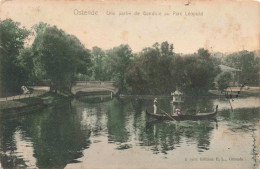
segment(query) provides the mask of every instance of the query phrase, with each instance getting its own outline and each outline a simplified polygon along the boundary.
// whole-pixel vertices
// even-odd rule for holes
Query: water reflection
[[[90,136],[90,131],[81,129],[79,124],[77,115],[72,113],[71,110],[70,104],[59,104],[61,105],[46,109],[44,111],[37,114],[29,114],[16,119],[6,120],[1,121],[2,128],[1,143],[1,163],[3,168],[28,167],[51,168],[64,168],[69,163],[77,162],[75,159],[82,157],[82,150],[87,148],[91,145],[88,140]],[[34,158],[38,159],[36,163],[37,164],[27,165],[27,162],[31,163],[36,160]],[[23,153],[30,154],[29,160]],[[28,145],[24,145],[20,140],[26,141]],[[33,151],[31,150],[28,151],[29,147],[33,147]],[[18,150],[25,147],[27,147],[27,149]],[[21,139],[23,138],[31,138],[29,139]]]
[[[17,153],[17,147],[15,139],[15,134],[17,125],[14,126],[9,123],[5,123],[8,121],[4,121],[1,119],[2,120],[0,124],[1,126],[1,139],[0,137],[1,142],[0,146],[1,154],[1,159],[0,157],[2,167],[5,168],[13,168],[16,166],[27,166],[25,163],[24,159],[19,157]]]
[[[111,105],[112,106],[109,106],[106,113],[107,121],[108,134],[109,142],[122,142],[120,143],[126,142],[128,141],[130,133],[127,131],[126,126],[127,120],[129,113],[127,110],[128,107],[124,105],[129,105],[123,100],[117,100],[115,99]]]
[[[79,101],[85,103],[99,103],[106,102],[112,99],[112,96],[110,95],[96,95],[92,96],[82,96],[77,99]]]
[[[189,145],[194,144],[198,145],[197,146],[197,151],[202,152],[209,149],[210,141],[211,137],[211,133],[214,128],[214,123],[212,122],[194,122],[188,121],[190,122],[175,122],[157,123],[151,122],[153,123],[148,123],[145,127],[145,132],[140,136],[141,142],[142,140],[141,146],[153,146],[153,150],[157,153],[159,152],[167,154],[167,151],[172,150],[178,147],[180,147],[180,144],[184,142]]]
[[[114,164],[118,161],[127,161],[129,157],[133,155],[133,152],[139,152],[133,156],[137,159],[146,159],[144,156],[150,153],[149,157],[153,158],[154,162],[150,161],[154,167],[162,167],[171,168],[173,164],[179,164],[180,168],[184,168],[183,160],[187,157],[209,156],[213,158],[223,156],[223,151],[227,157],[239,156],[245,159],[241,168],[256,168],[257,164],[257,160],[256,156],[258,152],[256,140],[259,136],[259,120],[260,118],[259,107],[256,106],[252,108],[244,107],[236,108],[233,112],[225,107],[224,101],[218,99],[200,98],[184,98],[185,102],[181,105],[183,111],[190,113],[208,111],[213,111],[216,101],[222,109],[217,116],[217,122],[211,121],[185,121],[181,122],[171,121],[162,122],[154,121],[148,121],[144,110],[152,104],[152,100],[130,98],[132,99],[110,99],[103,102],[89,101],[92,98],[86,98],[88,102],[76,100],[69,102],[60,103],[55,106],[33,114],[29,114],[18,117],[9,118],[3,117],[0,118],[0,155],[1,167],[6,168],[25,168],[29,167],[48,168],[63,168],[67,166],[78,168],[85,166],[99,166],[98,160],[92,160],[97,157],[105,158],[105,154],[113,153],[116,158],[109,159],[104,165]],[[171,100],[167,98],[165,99],[159,99],[159,107],[165,111],[170,112],[173,108],[169,101]],[[195,167],[200,168],[205,168],[210,167],[208,163],[203,162],[201,163],[196,163]],[[221,163],[224,167],[234,165],[240,166],[238,162]],[[141,167],[146,165],[140,163]],[[187,162],[186,164],[195,165]]]

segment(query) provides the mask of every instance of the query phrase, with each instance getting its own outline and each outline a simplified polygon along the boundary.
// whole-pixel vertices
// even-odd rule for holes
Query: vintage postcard
[[[260,42],[260,0],[254,0],[46,0],[0,0],[0,168],[36,168],[51,169],[55,168],[78,169],[235,169],[258,169],[260,165],[260,88],[259,84]]]

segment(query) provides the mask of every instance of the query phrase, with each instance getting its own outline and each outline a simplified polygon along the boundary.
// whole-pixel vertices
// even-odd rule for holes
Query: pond
[[[62,102],[38,112],[12,117],[0,116],[0,168],[217,168],[231,168],[235,166],[242,169],[249,168],[257,168],[258,162],[260,129],[259,97],[238,98],[230,102],[223,98],[212,98],[208,97],[198,98],[185,98],[184,103],[180,106],[183,111],[191,114],[195,111],[205,112],[214,111],[215,105],[219,105],[219,112],[216,120],[194,121],[168,121],[162,122],[149,120],[146,116],[145,109],[152,106],[152,99],[127,98],[123,99],[112,99],[108,96],[99,96],[97,97],[86,97],[66,102]],[[174,109],[169,98],[158,98],[159,108],[170,113]]]

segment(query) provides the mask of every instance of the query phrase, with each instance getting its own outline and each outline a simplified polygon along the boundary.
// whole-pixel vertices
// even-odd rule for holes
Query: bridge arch
[[[72,90],[71,90],[74,95],[81,95],[96,94],[100,93],[113,94],[113,95],[117,94],[118,90],[114,85],[114,81],[76,81],[72,87]]]

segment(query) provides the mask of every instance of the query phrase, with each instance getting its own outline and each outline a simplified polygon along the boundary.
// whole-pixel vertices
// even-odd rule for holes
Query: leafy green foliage
[[[132,51],[130,47],[127,45],[121,45],[117,47],[115,47],[107,52],[107,54],[109,59],[107,61],[107,68],[109,65],[109,67],[111,74],[111,75],[116,82],[116,85],[119,89],[119,91],[126,91],[127,79],[127,70],[132,61],[133,57]]]
[[[213,64],[213,59],[212,59],[208,50],[203,49],[199,49],[198,52],[184,59],[183,68],[184,66],[184,73],[185,79],[184,77],[182,82],[183,86],[182,89],[187,92],[189,93],[189,92],[193,94],[201,94],[206,93],[209,89],[214,87],[213,84],[215,76],[216,78],[217,72],[217,66]]]
[[[203,49],[199,49],[196,53],[182,56],[174,52],[174,46],[166,41],[160,44],[156,43],[150,47],[144,48],[139,54],[133,54],[129,45],[121,45],[105,51],[98,47],[94,47],[91,51],[85,48],[78,38],[73,35],[68,34],[55,26],[51,26],[45,23],[40,23],[34,26],[35,38],[31,46],[24,48],[24,44],[31,32],[24,28],[20,28],[20,24],[9,19],[0,22],[0,80],[0,94],[4,91],[11,94],[20,91],[21,85],[36,85],[43,81],[49,83],[52,90],[63,90],[70,91],[73,83],[77,79],[87,80],[90,78],[97,80],[114,80],[120,92],[136,94],[167,94],[178,89],[184,92],[197,95],[206,93],[210,89],[214,87],[213,83],[215,78],[219,72],[218,66],[224,60],[212,57],[208,50]],[[227,56],[224,61],[226,65],[242,70],[240,73],[240,83],[254,85],[258,84],[259,80],[259,71],[258,67],[259,61],[259,57],[255,56],[253,52],[242,51]],[[220,89],[225,90],[230,74],[226,73],[221,73],[217,78],[217,82]]]
[[[173,45],[168,44],[168,42],[164,42],[160,45],[159,43],[155,43],[152,47],[143,49],[136,58],[133,63],[129,68],[129,72],[128,74],[129,78],[128,82],[132,89],[132,92],[136,94],[140,93],[147,94],[160,94],[164,93],[165,94],[171,92],[175,87],[175,79],[171,78],[173,72],[172,70],[174,62],[173,61],[176,56],[173,52]]]
[[[76,73],[82,73],[86,74],[90,63],[90,54],[88,50],[84,48],[84,47],[81,43],[75,36],[67,34],[63,31],[54,26],[52,27],[44,24],[40,24],[36,29],[37,34],[32,46],[34,54],[35,60],[40,61],[34,65],[36,74],[41,74],[42,78],[50,79],[52,89],[56,91],[57,90],[70,90]]]
[[[168,42],[164,42],[161,44],[155,43],[152,48],[145,48],[139,55],[139,56],[133,63],[129,69],[129,84],[132,88],[132,93],[155,94],[168,94],[178,88],[186,93],[199,94],[207,92],[213,85],[214,78],[217,73],[217,65],[213,65],[213,60],[210,55],[208,51],[203,49],[199,49],[197,53],[190,55],[182,57],[178,55],[173,52],[173,45],[169,45]]]
[[[99,80],[110,80],[111,76],[110,74],[109,65],[107,65],[108,56],[106,54],[101,48],[97,47],[93,47],[91,53],[91,60],[93,65],[92,70],[92,75],[94,79]]]
[[[221,73],[217,76],[217,84],[220,91],[223,91],[228,88],[230,79],[231,79],[231,73],[226,71]]]
[[[23,69],[25,74],[24,76],[26,76],[27,84],[33,84],[34,81],[36,81],[36,77],[34,75],[34,70],[33,72],[34,68],[33,57],[33,52],[31,47],[27,47],[23,49],[21,49],[17,59],[20,65]]]
[[[255,56],[256,55],[252,52],[249,52],[244,50],[236,53],[233,53],[229,55],[225,58],[225,63],[229,66],[241,70],[240,75],[239,83],[242,84],[246,83],[250,85],[258,85],[259,83],[259,66],[258,68],[259,62],[259,57]]]
[[[5,19],[7,20],[0,21],[0,45],[1,49],[0,54],[0,68],[1,66],[0,75],[1,82],[0,89],[0,95],[4,95],[13,94],[19,92],[20,92],[20,87],[26,83],[26,79],[27,80],[25,71],[21,65],[20,65],[18,60],[19,50],[23,49],[25,41],[29,35],[30,33],[27,29],[23,28],[20,28],[20,23],[12,21],[11,19]]]
[[[91,59],[93,67],[92,68],[92,77],[97,80],[113,80],[116,82],[115,84],[119,89],[120,92],[126,92],[127,88],[127,73],[129,65],[131,64],[134,57],[134,56],[131,49],[128,45],[121,45],[117,47],[115,47],[107,51],[103,51],[101,48],[97,47],[93,47],[92,51],[91,52]]]

